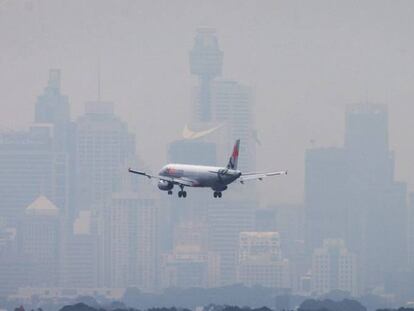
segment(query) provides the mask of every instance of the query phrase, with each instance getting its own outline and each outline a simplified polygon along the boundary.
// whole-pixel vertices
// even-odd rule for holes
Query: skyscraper
[[[154,291],[156,286],[158,266],[157,227],[157,207],[154,199],[140,197],[139,193],[129,192],[119,192],[113,194],[110,202],[107,207],[107,217],[105,229],[108,233],[108,239],[105,243],[109,251],[109,259],[110,283],[112,287],[125,287],[134,286],[144,291]]]
[[[232,284],[237,281],[237,272],[236,267],[238,259],[239,237],[240,232],[253,230],[254,222],[254,213],[255,203],[251,201],[245,200],[227,199],[227,197],[219,201],[211,202],[208,205],[207,215],[208,235],[208,243],[209,250],[220,256],[220,283],[222,286]]]
[[[321,246],[324,239],[329,238],[346,238],[348,226],[348,205],[346,200],[348,181],[348,176],[346,154],[345,150],[341,148],[320,148],[307,150],[305,158],[305,187],[306,217],[306,238],[308,254],[311,254],[314,249]]]
[[[98,244],[97,227],[90,211],[81,211],[75,221],[72,230],[60,242],[64,243],[63,254],[61,262],[61,287],[66,288],[74,288],[81,289],[98,287]]]
[[[26,207],[40,195],[46,195],[64,214],[67,208],[68,192],[68,158],[66,153],[55,151],[53,147],[53,127],[47,124],[36,124],[28,131],[10,131],[0,133],[0,169],[2,173],[0,176],[0,217],[4,218],[10,225],[16,225],[18,220],[23,214]]]
[[[65,215],[67,219],[73,220],[75,207],[75,199],[76,195],[75,178],[76,167],[75,156],[75,125],[70,119],[70,109],[68,97],[61,93],[61,71],[58,69],[50,69],[48,83],[43,92],[37,99],[35,106],[35,112],[34,121],[36,126],[49,126],[51,133],[51,141],[52,147],[55,153],[60,153],[60,157],[64,157],[66,162],[66,169],[65,176],[62,175],[60,179],[56,184],[63,185],[59,191],[66,191],[68,195],[65,209],[57,203],[62,210],[62,215]],[[65,182],[62,181],[65,177]]]
[[[71,130],[70,113],[70,108],[67,96],[61,94],[60,88],[61,80],[61,73],[59,69],[51,69],[49,72],[49,78],[47,86],[46,86],[42,95],[38,96],[35,108],[35,123],[47,123],[53,125],[53,140],[56,150],[67,150],[72,144],[70,135],[72,134]]]
[[[198,97],[197,115],[199,120],[203,122],[209,122],[211,119],[211,83],[214,78],[221,75],[223,54],[219,47],[216,35],[215,30],[211,29],[198,29],[196,37],[195,36],[194,46],[190,54],[190,65],[192,74],[199,76],[200,86]]]
[[[254,121],[252,108],[253,104],[252,94],[250,88],[235,81],[223,80],[219,80],[212,83],[212,112],[213,120],[220,124],[226,124],[227,136],[229,140],[226,145],[231,146],[237,138],[241,140],[239,162],[239,169],[243,171],[251,171],[255,169],[256,149],[256,144],[253,138],[252,133],[254,129]],[[228,152],[227,149],[223,152]],[[228,156],[226,154],[222,156]]]
[[[78,208],[83,209],[100,208],[110,197],[113,192],[119,190],[121,183],[121,174],[128,168],[128,161],[134,160],[135,154],[135,140],[134,135],[129,132],[126,124],[115,115],[113,109],[113,103],[107,102],[88,102],[85,106],[85,114],[77,120],[76,132],[77,154],[76,160],[77,166],[77,182]]]
[[[408,268],[409,270],[414,272],[414,194],[412,191],[409,196],[408,220],[408,244],[407,242],[408,250],[407,258]]]
[[[373,104],[362,104],[349,107],[346,116],[345,148],[337,148],[308,150],[306,156],[305,196],[308,252],[327,238],[344,239],[350,250],[359,256],[360,274],[363,288],[383,286],[386,279],[396,271],[395,266],[402,268],[405,262],[406,224],[406,184],[394,181],[394,154],[389,151],[388,142],[387,110],[385,106]]]

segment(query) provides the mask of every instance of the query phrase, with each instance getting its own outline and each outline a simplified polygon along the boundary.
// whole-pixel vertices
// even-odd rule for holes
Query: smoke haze
[[[0,65],[1,123],[9,128],[23,127],[32,121],[34,105],[46,82],[49,68],[60,68],[62,72],[62,92],[69,96],[73,119],[83,113],[84,102],[98,98],[98,76],[100,71],[101,99],[115,101],[115,111],[137,135],[138,155],[155,171],[164,163],[166,146],[181,135],[181,131],[190,118],[191,92],[198,79],[190,74],[189,55],[197,28],[205,26],[216,28],[220,47],[224,53],[222,77],[238,81],[253,88],[256,125],[262,145],[257,147],[258,169],[290,169],[289,177],[260,185],[265,202],[303,202],[304,150],[312,146],[342,146],[344,137],[344,113],[346,105],[358,102],[380,102],[388,105],[391,149],[396,153],[396,179],[409,182],[409,190],[414,187],[413,163],[414,151],[411,136],[414,94],[413,23],[414,4],[410,1],[150,1],[115,1],[11,0],[0,2]]]

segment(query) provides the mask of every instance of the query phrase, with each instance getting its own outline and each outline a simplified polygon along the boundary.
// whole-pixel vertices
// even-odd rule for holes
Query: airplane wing
[[[240,183],[242,183],[242,185],[245,181],[256,180],[262,180],[267,177],[281,175],[287,175],[287,171],[277,171],[273,172],[255,173],[244,173],[239,179]]]
[[[189,179],[180,178],[176,178],[164,176],[157,176],[148,174],[144,172],[140,171],[133,170],[129,168],[128,171],[129,172],[135,174],[141,175],[146,177],[150,179],[154,178],[155,179],[161,180],[173,183],[174,184],[180,185],[187,186],[191,187],[196,185],[197,184],[193,181]]]

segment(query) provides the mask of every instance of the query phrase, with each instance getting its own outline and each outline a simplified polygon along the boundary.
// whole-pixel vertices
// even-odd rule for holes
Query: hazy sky
[[[73,118],[81,115],[85,101],[97,98],[98,62],[101,66],[102,98],[116,102],[116,112],[136,134],[139,154],[155,172],[164,162],[166,146],[171,140],[177,139],[190,116],[191,90],[198,80],[190,74],[188,57],[197,27],[206,26],[216,28],[224,58],[223,77],[251,86],[254,92],[256,121],[262,144],[258,149],[258,169],[289,169],[290,174],[285,178],[273,179],[260,186],[262,191],[272,191],[264,201],[269,202],[301,202],[303,197],[304,151],[315,141],[314,146],[339,146],[343,145],[345,105],[359,102],[375,102],[388,104],[390,120],[390,144],[396,155],[396,180],[408,181],[410,190],[414,190],[414,142],[412,138],[414,107],[414,1],[408,1],[220,1],[50,0],[0,0],[0,125],[7,128],[20,128],[33,120],[34,102],[46,84],[49,68],[62,68],[62,93],[69,95]]]

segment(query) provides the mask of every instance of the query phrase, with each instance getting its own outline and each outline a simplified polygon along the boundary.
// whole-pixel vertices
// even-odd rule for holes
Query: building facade
[[[272,288],[291,288],[289,277],[289,261],[282,257],[280,245],[280,237],[278,232],[241,232],[239,236],[238,271],[238,281],[247,286],[254,286],[259,285]]]
[[[357,266],[356,255],[348,251],[343,240],[326,239],[323,243],[323,247],[315,250],[312,257],[311,282],[312,292],[318,295],[322,295],[334,290],[341,290],[349,293],[354,297],[358,295]]]

